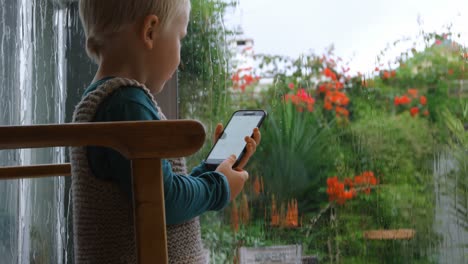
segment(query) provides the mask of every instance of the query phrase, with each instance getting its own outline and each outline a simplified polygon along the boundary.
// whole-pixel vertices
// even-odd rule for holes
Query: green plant
[[[230,53],[228,39],[238,33],[225,29],[223,18],[227,8],[234,6],[235,2],[219,0],[196,0],[191,2],[192,7],[191,16],[187,31],[187,35],[183,42],[181,53],[181,64],[178,71],[181,103],[179,107],[181,117],[200,120],[205,125],[207,132],[207,143],[200,152],[188,159],[188,165],[194,165],[204,158],[211,145],[211,139],[216,123],[220,122],[225,123],[233,111],[229,90],[230,84]]]
[[[323,199],[323,195],[317,192],[304,194],[307,189],[317,190],[321,184],[325,181],[326,173],[332,165],[332,154],[327,144],[332,141],[334,123],[326,123],[321,116],[313,112],[298,112],[293,104],[280,103],[267,109],[269,114],[262,129],[262,140],[264,144],[260,145],[254,158],[254,171],[263,176],[265,183],[268,187],[268,191],[275,194],[278,198],[283,200],[295,198],[299,195],[308,195],[308,203],[313,204]]]

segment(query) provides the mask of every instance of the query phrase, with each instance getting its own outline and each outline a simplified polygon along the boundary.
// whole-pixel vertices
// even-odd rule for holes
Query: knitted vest
[[[136,255],[133,210],[127,195],[113,182],[100,180],[93,175],[89,166],[85,147],[72,147],[71,152],[72,183],[75,259],[75,263],[98,264],[110,263],[114,264],[119,263],[132,264],[136,263]],[[167,225],[167,231],[169,263],[208,263],[208,251],[203,249],[201,238],[199,219],[198,217],[178,225]],[[122,78],[113,78],[100,85],[96,90],[85,96],[77,106],[74,113],[73,122],[91,122],[96,114],[99,105],[116,90],[126,86],[139,87],[150,97],[159,112],[161,119],[166,119],[153,97],[146,87],[136,81]],[[187,171],[184,159],[171,159],[174,173],[187,175]]]

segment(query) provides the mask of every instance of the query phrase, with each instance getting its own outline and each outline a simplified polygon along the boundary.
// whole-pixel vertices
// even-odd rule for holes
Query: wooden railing
[[[164,192],[161,164],[161,159],[187,156],[194,153],[203,145],[205,134],[203,126],[195,121],[183,120],[185,121],[147,121],[125,122],[83,123],[25,126],[0,126],[0,149],[12,149],[81,146],[99,146],[112,148],[118,151],[132,162],[132,174],[134,185],[134,204],[138,263],[167,263],[167,247],[165,221]],[[0,180],[61,176],[71,176],[70,164],[47,164],[45,165],[10,167],[0,167]]]

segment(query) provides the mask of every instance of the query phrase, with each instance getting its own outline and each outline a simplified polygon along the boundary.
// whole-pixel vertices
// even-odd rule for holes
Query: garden
[[[411,40],[419,44],[402,53],[391,62],[379,62],[372,73],[351,73],[347,62],[329,49],[319,54],[311,53],[295,58],[272,55],[255,55],[258,68],[237,70],[229,44],[240,32],[226,30],[221,17],[227,9],[236,5],[222,1],[192,1],[192,17],[182,51],[179,81],[182,117],[202,120],[209,136],[218,122],[226,123],[231,113],[238,109],[266,109],[268,116],[262,128],[262,142],[247,168],[250,176],[242,194],[221,212],[211,212],[201,217],[204,245],[211,250],[213,263],[236,263],[238,248],[298,244],[302,246],[304,256],[314,256],[321,263],[461,263],[468,258],[468,110],[468,48],[452,40],[458,35],[449,28],[444,33],[420,32]],[[204,158],[212,142],[208,136],[206,147],[188,160],[193,165]],[[262,76],[271,76],[271,82],[261,83]]]

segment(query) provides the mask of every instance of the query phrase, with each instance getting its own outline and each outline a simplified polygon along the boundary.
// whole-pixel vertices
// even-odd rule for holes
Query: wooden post
[[[134,159],[132,163],[133,187],[135,215],[136,231],[135,229],[137,248],[137,254],[138,264],[168,263],[168,259],[166,229],[164,201],[164,189],[161,162],[161,159]]]

